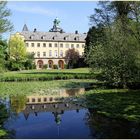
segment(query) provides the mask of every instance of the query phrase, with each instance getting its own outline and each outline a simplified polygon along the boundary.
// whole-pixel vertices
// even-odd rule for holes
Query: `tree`
[[[80,57],[79,54],[79,52],[77,51],[73,48],[66,51],[66,53],[65,60],[68,66],[68,68],[72,68],[76,67],[77,62]]]
[[[8,58],[8,45],[6,41],[7,40],[0,40],[0,71],[3,71],[5,69],[6,61]]]
[[[8,19],[11,14],[10,10],[9,9],[8,10],[6,6],[7,2],[5,1],[0,1],[0,37],[1,35],[1,34],[7,32],[7,31],[11,31],[13,28],[13,26],[9,20],[10,19]]]
[[[12,35],[9,41],[9,52],[10,58],[9,65],[9,69],[13,70],[17,70],[24,69],[24,67],[23,63],[26,61],[27,57],[26,46],[25,48],[24,38],[18,34],[15,34],[13,37]]]
[[[94,43],[90,44],[86,59],[92,69],[94,70],[94,68],[102,69],[103,73],[104,76],[106,81],[116,86],[121,85],[125,88],[129,83],[132,83],[139,82],[140,80],[138,73],[140,69],[140,58],[139,56],[140,52],[139,45],[140,47],[138,36],[138,34],[135,29],[136,27],[135,22],[136,24],[136,21],[132,19],[135,17],[132,7],[137,3],[127,2],[111,1],[113,2],[101,2],[102,7],[100,8],[102,9],[96,9],[96,13],[90,17],[93,19],[90,21],[94,21],[94,25],[96,22],[96,27],[100,24],[102,24],[104,28],[103,28],[105,36],[106,39],[104,43],[95,44],[94,39],[93,40]],[[137,19],[137,27],[138,25],[139,27],[140,23]],[[103,11],[107,11],[104,14]],[[100,39],[98,36],[96,38]],[[97,16],[98,14],[98,18],[97,20]]]
[[[96,26],[98,27],[95,26],[91,27],[88,32],[86,39],[86,43],[84,51],[84,56],[86,57],[88,53],[88,52],[90,49],[91,45],[94,46],[96,46],[100,44],[104,44],[106,40],[105,34],[104,31],[104,27],[101,25]]]
[[[9,41],[9,50],[10,58],[13,59],[18,62],[19,61],[25,60],[26,56],[26,49],[24,41],[22,37],[18,34],[17,34],[13,36],[12,36]]]
[[[8,31],[11,31],[13,27],[11,23],[8,18],[9,18],[10,14],[11,16],[10,10],[6,8],[6,6],[7,2],[5,1],[0,1],[0,72],[3,71],[5,64],[5,60],[7,56],[6,54],[7,46],[6,41],[3,41],[2,37],[2,33],[4,33]]]
[[[24,65],[25,69],[35,69],[36,68],[34,60],[34,54],[30,53],[27,53],[26,58],[26,62],[25,60]]]

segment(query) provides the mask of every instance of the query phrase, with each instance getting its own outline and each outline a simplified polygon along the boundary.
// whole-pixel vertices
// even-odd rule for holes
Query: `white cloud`
[[[58,14],[58,10],[54,9],[55,10],[51,10],[40,6],[34,5],[24,5],[12,4],[8,4],[8,7],[12,10],[20,12],[28,13],[37,14],[51,16],[57,16]]]

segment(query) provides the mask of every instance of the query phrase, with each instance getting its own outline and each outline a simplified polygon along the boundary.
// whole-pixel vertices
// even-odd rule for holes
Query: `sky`
[[[90,25],[91,27],[89,20],[89,16],[94,13],[94,8],[98,7],[97,6],[97,2],[95,1],[68,1],[9,1],[7,5],[7,7],[11,10],[12,14],[10,18],[10,20],[13,24],[15,29],[11,32],[13,33],[18,32],[16,31],[21,32],[24,24],[26,23],[27,26],[30,31],[33,31],[35,27],[38,31],[42,31],[46,32],[50,30],[52,28],[54,20],[57,16],[60,21],[60,27],[66,32],[73,33],[76,29],[80,33],[88,32]],[[10,34],[10,33],[6,33],[3,37],[8,38]]]

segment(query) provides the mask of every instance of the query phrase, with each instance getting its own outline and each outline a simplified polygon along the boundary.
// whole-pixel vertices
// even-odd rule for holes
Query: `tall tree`
[[[8,31],[11,31],[13,27],[13,26],[9,20],[10,19],[8,19],[11,14],[10,10],[9,9],[8,10],[6,6],[7,2],[5,1],[0,1],[0,71],[3,71],[4,67],[5,60],[7,56],[6,54],[7,52],[6,53],[7,48],[6,41],[3,41],[2,36],[2,34]]]
[[[3,71],[5,68],[6,61],[8,58],[8,45],[6,41],[7,40],[0,40],[0,71]]]
[[[9,46],[8,44],[9,48],[9,53],[10,61],[9,59],[8,69],[11,70],[18,70],[25,69],[24,66],[25,61],[26,63],[27,55],[26,48],[25,46],[24,39],[20,34],[16,34],[12,36],[11,37],[9,41]]]
[[[13,26],[9,20],[10,19],[8,19],[11,14],[10,10],[6,7],[7,2],[5,1],[0,1],[0,35],[1,37],[2,33],[4,33],[8,31],[11,31],[13,28]]]
[[[17,34],[13,36],[12,35],[9,41],[9,50],[10,58],[13,59],[18,62],[19,61],[21,61],[25,59],[26,57],[26,49],[24,41],[22,37],[18,34]]]
[[[93,27],[89,29],[86,39],[86,43],[84,51],[84,56],[86,57],[90,49],[91,45],[94,47],[95,46],[99,45],[100,44],[104,44],[106,40],[106,39],[104,31],[104,27],[101,25],[96,26],[98,27],[94,26]]]
[[[134,83],[139,81],[140,80],[138,74],[138,73],[140,69],[140,60],[139,56],[140,52],[139,46],[140,46],[138,38],[137,39],[138,34],[135,29],[136,25],[135,27],[136,21],[132,19],[136,16],[134,16],[134,9],[132,10],[133,6],[137,4],[133,2],[127,2],[113,1],[111,2],[101,2],[102,7],[97,10],[96,8],[96,13],[90,17],[93,19],[91,21],[98,26],[99,24],[103,24],[106,41],[102,45],[102,43],[95,45],[90,44],[89,49],[90,47],[88,54],[86,58],[90,66],[94,69],[95,67],[101,69],[102,69],[103,72],[106,80],[113,84],[117,85],[120,84],[124,86],[122,87],[126,87],[128,83]],[[137,19],[137,25],[138,27],[140,23]],[[140,15],[137,11],[137,16],[138,18]],[[105,11],[107,12],[107,14],[102,12]],[[136,5],[140,8],[140,6]],[[97,20],[97,16],[98,14],[98,18]],[[94,38],[93,41],[94,43]]]

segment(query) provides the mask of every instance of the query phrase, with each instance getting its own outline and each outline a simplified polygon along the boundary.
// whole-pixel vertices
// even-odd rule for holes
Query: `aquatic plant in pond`
[[[87,107],[96,110],[97,113],[101,114],[110,118],[112,118],[127,119],[125,120],[140,122],[140,98],[139,90],[129,90],[109,89],[105,89],[103,90],[91,90],[85,94],[86,96]]]
[[[96,80],[88,80],[82,79],[84,80],[66,80],[50,81],[42,81],[26,82],[0,82],[0,96],[3,97],[10,95],[15,95],[15,96],[19,94],[19,95],[24,94],[28,95],[29,94],[35,93],[42,94],[51,94],[49,93],[55,94],[55,92],[52,93],[52,91],[57,90],[68,88],[79,88],[90,87],[91,85],[92,84],[96,82]]]

